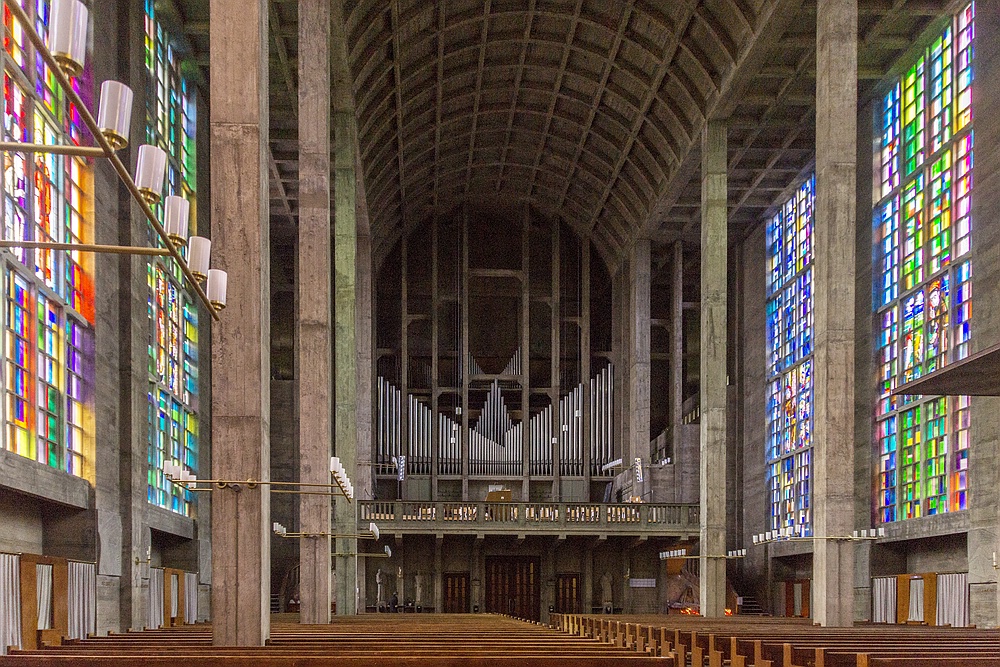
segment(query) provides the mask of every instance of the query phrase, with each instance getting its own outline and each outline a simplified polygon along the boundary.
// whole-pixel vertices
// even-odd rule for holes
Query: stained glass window
[[[92,379],[93,284],[90,261],[79,253],[41,249],[0,250],[0,271],[4,287],[3,406],[3,448],[79,476],[84,472],[88,417],[92,404],[88,387]],[[90,168],[88,161],[57,154],[2,153],[4,180],[2,215],[4,239],[80,243],[89,238],[93,222],[84,217]],[[4,6],[5,37],[3,53],[3,138],[8,141],[53,144],[79,143],[83,135],[78,112],[71,108],[49,69],[30,44],[22,26]],[[31,26],[44,37],[48,35],[51,0],[21,1]],[[78,91],[89,89],[89,69],[70,82]]]
[[[885,95],[874,127],[884,138],[874,158],[876,167],[881,169],[881,198],[872,212],[875,241],[875,318],[877,338],[877,392],[874,458],[876,465],[876,513],[882,523],[966,509],[969,404],[968,397],[891,397],[891,390],[969,354],[971,310],[971,196],[973,173],[972,107],[974,4],[965,6]],[[887,168],[887,138],[901,118],[903,175]]]
[[[768,439],[766,453],[771,523],[771,529],[791,528],[798,534],[811,535],[811,463],[813,404],[812,344],[813,329],[812,272],[812,240],[815,181],[811,178],[799,188],[794,196],[783,204],[767,226],[768,267],[767,338],[769,388],[766,431]]]
[[[150,337],[149,352],[149,502],[185,515],[191,515],[193,495],[166,480],[162,472],[163,461],[171,460],[197,472],[198,430],[198,315],[196,302],[185,288],[178,267],[156,259],[148,268]],[[158,146],[168,153],[167,193],[182,196],[192,202],[190,225],[191,234],[196,230],[196,209],[195,136],[196,108],[192,89],[182,75],[179,60],[171,45],[168,33],[158,19],[153,0],[146,0],[145,32],[147,121],[146,126],[147,142]],[[161,240],[151,231],[151,242],[158,245]]]

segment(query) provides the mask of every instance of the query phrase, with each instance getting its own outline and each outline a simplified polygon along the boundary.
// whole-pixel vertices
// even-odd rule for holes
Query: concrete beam
[[[0,488],[6,489],[82,510],[90,509],[90,485],[86,480],[5,450],[0,450]]]

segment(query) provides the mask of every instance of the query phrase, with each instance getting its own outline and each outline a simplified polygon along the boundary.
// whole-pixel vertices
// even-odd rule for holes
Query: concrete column
[[[993,552],[1000,553],[1000,496],[996,493],[1000,482],[1000,399],[993,397],[973,397],[971,404],[971,442],[969,452],[968,510],[970,523],[967,544],[970,592],[970,622],[980,627],[997,627],[1000,622],[1000,572],[993,567]],[[975,301],[972,326],[974,351],[981,351],[1000,342],[1000,295],[996,287],[1000,278],[1000,228],[992,222],[1000,204],[1000,157],[991,140],[979,141],[975,157],[975,185],[972,195],[972,258]],[[1000,0],[978,0],[976,5],[975,106],[975,133],[977,137],[1000,137],[1000,46]]]
[[[358,212],[359,218],[357,244],[356,336],[357,354],[357,386],[356,427],[357,431],[356,476],[353,480],[357,499],[371,499],[373,495],[372,449],[373,417],[373,379],[375,375],[373,337],[373,283],[372,246],[367,224],[362,224],[361,215],[367,216],[367,211],[360,198],[362,194],[359,189]],[[364,565],[364,558],[358,561]],[[365,579],[359,576],[359,583]]]
[[[817,33],[816,207],[814,269],[814,441],[818,444],[813,453],[813,532],[817,537],[850,535],[854,527],[854,436],[855,246],[856,222],[857,50],[857,0],[820,0],[818,4]],[[813,583],[815,587],[813,616],[822,626],[847,627],[853,625],[854,543],[820,539],[814,542]]]
[[[627,305],[628,394],[629,398],[627,418],[629,422],[627,446],[629,455],[622,463],[626,470],[638,457],[643,464],[648,463],[650,452],[650,317],[651,251],[649,239],[638,239],[632,247],[627,265],[628,272],[626,277]],[[644,489],[637,485],[633,489],[633,495],[642,496]]]
[[[434,545],[434,560],[433,575],[434,599],[433,597],[434,611],[441,614],[444,610],[443,566],[443,535],[436,535]]]
[[[726,560],[717,557],[726,552],[726,452],[727,332],[728,237],[727,222],[727,128],[724,121],[709,120],[702,137],[702,240],[701,263],[700,458],[700,582],[700,607],[703,617],[718,617],[724,615],[726,595]]]
[[[268,4],[262,0],[210,0],[210,69],[213,92],[211,111],[211,214],[218,223],[213,227],[213,264],[229,272],[228,307],[215,329],[212,348],[213,368],[213,478],[269,480],[270,336],[268,137]],[[270,550],[270,507],[267,487],[245,488],[216,491],[212,504],[212,596],[214,644],[219,645],[262,646],[269,635]]]
[[[299,435],[299,480],[304,483],[328,483],[332,433],[331,252],[330,221],[330,5],[325,0],[298,0],[299,55],[298,64],[299,207],[297,281],[299,312],[297,323]],[[330,622],[331,560],[330,537],[311,537],[300,540],[300,622],[307,624],[325,624]],[[331,533],[331,504],[329,496],[301,495],[299,499],[300,532],[323,534]]]
[[[357,363],[355,310],[356,306],[356,254],[357,242],[356,219],[355,119],[352,113],[338,111],[334,116],[335,135],[334,226],[334,308],[335,350],[334,354],[335,418],[335,451],[353,481],[357,476],[357,427],[356,423],[357,381]],[[353,615],[357,609],[356,588],[357,556],[340,556],[336,563],[336,609],[338,615]],[[356,505],[338,497],[335,502],[335,533],[356,534]],[[357,539],[337,539],[336,552],[346,554],[357,553]]]
[[[669,371],[669,409],[668,420],[671,428],[672,460],[677,468],[677,457],[681,448],[683,408],[683,371],[684,367],[683,346],[683,243],[677,240],[672,246],[671,287],[671,313]]]
[[[93,387],[95,417],[87,426],[95,434],[94,446],[85,452],[85,475],[94,482],[93,510],[73,518],[82,528],[73,532],[89,547],[82,557],[97,560],[97,633],[144,627],[147,621],[148,579],[144,562],[148,540],[147,517],[147,414],[149,321],[145,310],[150,288],[146,285],[147,258],[94,254],[89,268],[102,287],[95,290],[95,326],[94,351],[97,369]],[[141,57],[118,57],[142,53],[142,8],[105,3],[92,6],[95,23],[104,27],[95,36],[92,65],[95,79],[142,80]],[[148,244],[147,222],[141,217],[108,161],[95,161],[93,211],[95,237],[126,245]],[[130,143],[134,148],[144,140],[144,123],[134,123]],[[135,103],[141,109],[145,102],[144,88],[135,90]],[[57,531],[47,530],[47,544]]]

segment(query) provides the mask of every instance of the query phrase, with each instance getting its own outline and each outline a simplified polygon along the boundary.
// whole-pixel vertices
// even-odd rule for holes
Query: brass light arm
[[[24,248],[50,250],[58,250],[100,253],[137,255],[156,256],[169,256],[170,252],[166,249],[162,248],[92,244],[63,243],[51,242],[0,240],[0,248]]]
[[[81,157],[103,158],[108,156],[107,152],[100,147],[77,146],[73,144],[65,145],[40,144],[4,141],[0,141],[0,151],[19,153],[36,153],[66,155]]]

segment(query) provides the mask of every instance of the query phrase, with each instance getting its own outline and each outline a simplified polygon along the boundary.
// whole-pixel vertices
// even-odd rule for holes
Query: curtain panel
[[[21,647],[21,637],[22,631],[20,601],[20,559],[18,555],[0,553],[0,655],[5,654],[8,646]]]
[[[188,572],[184,574],[185,580],[185,601],[184,599],[185,610],[184,614],[185,622],[190,624],[198,622],[198,588],[197,573],[192,573]]]
[[[967,627],[969,623],[969,596],[968,573],[957,573],[953,574],[937,574],[936,625],[950,625],[954,627]]]
[[[872,583],[872,598],[873,606],[872,619],[873,623],[888,623],[895,624],[897,620],[897,579],[894,575],[885,577],[874,577]]]
[[[82,639],[96,632],[96,564],[70,561],[68,565],[68,637],[72,639]]]
[[[37,600],[37,630],[44,630],[52,629],[53,603],[53,566],[50,564],[36,564]]]
[[[162,568],[155,568],[151,567],[149,570],[149,598],[148,621],[148,629],[156,629],[164,626],[164,572]]]

